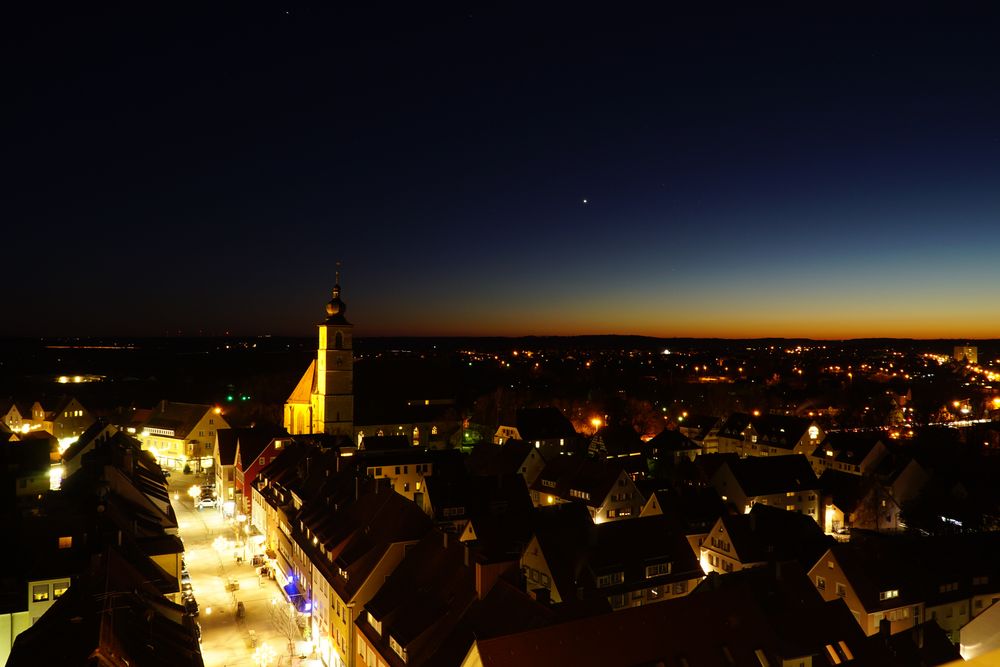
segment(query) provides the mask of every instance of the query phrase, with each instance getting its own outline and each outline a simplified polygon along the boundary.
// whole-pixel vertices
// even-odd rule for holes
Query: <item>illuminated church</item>
[[[331,299],[326,306],[327,318],[318,325],[318,345],[316,359],[312,361],[285,404],[283,424],[289,434],[323,434],[342,435],[353,439],[354,402],[353,395],[353,374],[352,325],[346,318],[346,305],[340,298],[339,271]]]

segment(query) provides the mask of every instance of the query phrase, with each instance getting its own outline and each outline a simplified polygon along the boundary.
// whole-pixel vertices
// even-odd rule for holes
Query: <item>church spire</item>
[[[332,291],[332,297],[326,306],[327,317],[324,323],[327,324],[350,325],[345,316],[346,310],[346,304],[341,300],[340,296],[341,288],[339,283],[340,279],[340,262],[338,261],[335,276],[335,284]]]

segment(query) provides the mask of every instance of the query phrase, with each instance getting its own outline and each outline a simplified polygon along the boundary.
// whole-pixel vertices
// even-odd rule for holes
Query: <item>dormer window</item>
[[[407,660],[406,649],[404,648],[390,635],[390,646],[395,653],[402,659],[404,663],[408,661]]]
[[[672,565],[669,561],[665,563],[662,563],[647,565],[645,569],[645,576],[647,579],[663,575],[669,575],[672,569]]]
[[[624,573],[620,571],[609,574],[598,576],[596,582],[598,588],[608,587],[614,585],[624,583]]]
[[[898,589],[893,589],[892,590],[880,591],[879,595],[880,602],[889,599],[896,598],[900,595]]]
[[[368,623],[377,634],[381,636],[382,631],[382,627],[381,622],[377,621],[371,613],[372,612],[368,612]]]

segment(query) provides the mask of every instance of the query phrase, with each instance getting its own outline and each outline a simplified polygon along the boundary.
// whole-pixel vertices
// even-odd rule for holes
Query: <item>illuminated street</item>
[[[234,555],[243,551],[236,547],[234,527],[224,520],[221,511],[214,509],[194,509],[194,500],[186,492],[201,480],[196,476],[177,473],[170,480],[171,497],[179,523],[179,534],[185,545],[185,561],[190,574],[195,597],[199,604],[200,614],[197,619],[202,628],[202,653],[206,667],[289,665],[287,640],[275,630],[271,618],[276,605],[288,605],[274,580],[257,577],[256,569],[248,561],[238,564]],[[292,665],[322,665],[319,659],[298,658],[311,652],[310,643],[299,641]],[[244,602],[245,618],[239,622],[236,611],[238,602]],[[238,581],[238,590],[226,590],[231,579]],[[252,646],[251,632],[257,636],[256,646]]]

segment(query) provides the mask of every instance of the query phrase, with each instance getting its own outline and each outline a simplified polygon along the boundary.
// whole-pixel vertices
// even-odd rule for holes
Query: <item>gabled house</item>
[[[23,408],[17,404],[14,400],[7,399],[5,400],[0,400],[0,423],[12,432],[20,432],[24,426],[30,427],[30,409]]]
[[[677,431],[700,447],[702,454],[718,453],[719,447],[718,434],[723,421],[720,417],[705,415],[690,415],[679,420]]]
[[[993,533],[918,538],[905,535],[882,535],[852,536],[852,542],[833,544],[809,572],[817,591],[827,599],[843,598],[866,634],[875,634],[883,621],[887,621],[893,634],[927,621],[936,621],[954,642],[958,642],[961,628],[1000,599],[1000,539]]]
[[[433,476],[425,478],[425,484],[421,507],[442,531],[461,536],[469,522],[474,518],[500,515],[509,512],[522,516],[533,506],[523,477],[515,473],[505,475],[483,476],[462,475],[448,476]]]
[[[393,491],[382,490],[363,495],[342,511],[310,516],[310,522],[301,521],[294,534],[297,546],[312,565],[309,604],[313,610],[317,604],[327,605],[327,613],[313,613],[313,632],[323,646],[324,639],[343,663],[351,667],[359,653],[355,624],[365,605],[378,591],[404,557],[407,546],[417,543],[432,527],[430,519],[412,503]],[[328,619],[329,627],[325,630],[321,624],[323,618]]]
[[[833,535],[840,534],[846,535],[856,522],[856,515],[863,498],[870,483],[870,479],[851,473],[828,469],[820,475],[819,480],[822,496],[822,526],[825,533]]]
[[[582,503],[588,508],[595,523],[599,523],[638,516],[645,501],[629,474],[617,462],[605,462],[578,456],[561,456],[549,461],[531,487],[532,502],[537,507],[566,503]]]
[[[750,457],[726,462],[717,468],[710,481],[725,502],[736,511],[743,513],[749,512],[753,505],[759,503],[805,514],[818,523],[822,520],[819,514],[820,498],[819,483],[806,457],[801,455]]]
[[[150,451],[162,467],[170,469],[183,469],[186,465],[197,472],[212,465],[217,429],[229,427],[220,410],[210,405],[164,401],[157,405],[138,436],[144,450]]]
[[[884,554],[879,557],[855,545],[838,543],[832,546],[809,571],[809,576],[825,600],[843,599],[866,635],[878,633],[880,621],[888,620],[892,633],[913,627],[924,620],[924,605],[921,594],[918,569],[909,558],[900,559]]]
[[[544,467],[545,462],[535,447],[526,441],[512,438],[506,440],[499,446],[487,443],[482,443],[474,447],[466,460],[466,466],[471,473],[477,475],[489,475],[513,473],[519,473],[530,487]]]
[[[589,599],[606,600],[613,610],[656,602],[685,595],[704,575],[683,533],[675,523],[665,516],[638,518],[629,521],[589,524],[580,506],[571,504],[538,510],[533,535],[522,555],[520,566],[529,592],[541,599],[557,603]]]
[[[115,436],[120,431],[117,427],[102,420],[97,420],[75,442],[62,452],[61,458],[63,467],[63,477],[69,477],[82,466],[84,456],[105,441]]]
[[[731,666],[736,665],[877,665],[881,667],[903,667],[884,646],[868,643],[841,604],[825,604],[809,592],[807,581],[793,587],[780,580],[768,585],[753,585],[742,582],[745,576],[775,575],[765,567],[719,578],[722,587],[700,586],[694,594],[660,603],[583,617],[534,629],[491,637],[478,637],[461,663],[464,667],[549,667],[553,665],[572,665],[576,667],[601,667],[607,665]]]
[[[692,461],[702,453],[702,447],[678,430],[665,429],[647,443],[649,458],[653,462],[651,467],[664,466],[675,466],[684,461]]]
[[[682,486],[670,489],[660,489],[649,493],[649,497],[640,514],[642,517],[664,514],[668,515],[681,526],[696,557],[700,558],[702,546],[719,517],[728,511],[715,489],[703,486]]]
[[[418,667],[434,665],[460,665],[475,641],[541,627],[557,621],[557,615],[548,607],[533,600],[509,583],[505,576],[486,583],[476,574],[473,594],[469,600],[472,565],[465,565],[463,551],[449,538],[446,545],[440,545],[441,535],[433,532],[414,547],[376,595],[366,606],[356,625],[359,664],[368,667]]]
[[[11,434],[8,440],[0,442],[0,479],[4,487],[2,495],[6,497],[19,496],[36,496],[53,488],[58,488],[59,468],[54,466],[59,462],[58,441],[46,431],[35,431],[30,433]]]
[[[444,474],[460,474],[464,469],[463,456],[459,450],[432,450],[407,446],[405,449],[362,449],[354,454],[355,463],[365,476],[385,483],[400,495],[414,502],[419,508],[424,506],[423,496],[425,480],[433,475]]]
[[[736,453],[742,457],[751,456],[767,456],[797,454],[810,456],[824,437],[824,431],[814,420],[792,416],[778,415],[753,415],[745,413],[733,413],[721,425],[718,433],[719,453]]]
[[[421,665],[429,663],[437,652],[441,650],[478,597],[475,574],[470,565],[467,547],[445,534],[433,530],[412,547],[397,568],[364,607],[356,622],[358,646],[363,665]]]
[[[830,545],[830,538],[826,537],[816,522],[807,516],[757,503],[748,514],[724,514],[715,523],[701,547],[700,560],[703,569],[707,572],[727,573],[765,565],[769,563],[794,560],[804,567],[811,567]]]
[[[215,478],[215,485],[216,497],[223,502],[231,501],[235,502],[235,461],[238,432],[242,429],[230,428],[221,428],[216,430],[216,440],[213,452],[213,466]]]
[[[599,429],[587,444],[586,455],[593,458],[616,462],[635,480],[646,479],[649,475],[650,469],[648,460],[649,448],[640,436],[630,424],[612,424]]]
[[[74,397],[68,396],[61,396],[45,404],[37,401],[32,405],[30,430],[38,429],[49,432],[63,445],[67,445],[82,434],[95,420],[94,416]]]
[[[858,475],[865,475],[872,471],[877,464],[889,454],[888,448],[879,435],[864,433],[839,432],[826,434],[825,438],[810,455],[810,461],[817,476],[821,476],[826,469]]]
[[[514,424],[500,424],[494,436],[494,444],[502,444],[510,438],[524,440],[534,445],[546,460],[558,455],[562,452],[573,451],[579,437],[569,420],[556,407],[545,407],[541,408],[524,408],[517,410]]]
[[[36,623],[17,637],[6,664],[12,667],[43,665],[175,665],[179,667],[200,667],[204,664],[192,617],[185,615],[183,607],[167,599],[146,581],[145,574],[113,548],[108,548],[93,568],[75,580]]]
[[[250,489],[259,471],[277,457],[283,447],[289,443],[291,438],[284,429],[275,427],[263,427],[237,429],[235,450],[233,460],[234,477],[233,482],[235,509],[238,513],[249,514],[251,509]]]

